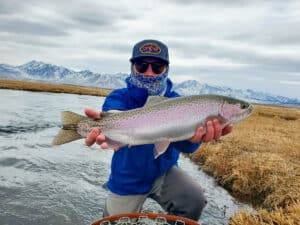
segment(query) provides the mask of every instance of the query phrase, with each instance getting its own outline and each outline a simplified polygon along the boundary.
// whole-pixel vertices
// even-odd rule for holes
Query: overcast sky
[[[99,73],[129,72],[129,60],[133,44],[141,40],[151,38],[158,39],[166,43],[169,47],[170,59],[170,78],[176,82],[192,79],[208,84],[243,89],[247,88],[300,99],[300,1],[277,0],[271,1],[225,0],[221,1],[209,0],[154,0],[150,1],[116,0],[84,0],[80,1],[52,0],[44,1],[26,0],[0,0],[0,63],[15,65],[20,65],[32,60],[36,60],[62,66],[76,70],[89,70]]]

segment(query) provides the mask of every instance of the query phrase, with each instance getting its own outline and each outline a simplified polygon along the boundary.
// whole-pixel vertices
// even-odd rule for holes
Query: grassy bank
[[[46,83],[38,82],[20,81],[16,80],[0,79],[0,88],[4,89],[23,90],[31,91],[44,92],[65,93],[75,94],[86,95],[103,96],[107,96],[111,91],[111,89],[98,88],[94,88],[82,86],[73,85],[55,84]]]
[[[240,200],[252,203],[258,210],[258,214],[252,214],[248,212],[239,212],[231,218],[230,225],[251,225],[255,224],[274,225],[292,225],[300,224],[300,109],[283,107],[259,105],[255,105],[253,115],[235,126],[233,132],[218,141],[202,144],[199,150],[189,157],[204,170],[213,175],[218,182]],[[69,85],[62,85],[5,80],[0,79],[0,88],[5,88],[21,90],[40,91],[106,96],[111,90],[108,89],[92,88]]]
[[[192,160],[198,164],[201,168],[215,177],[220,184],[232,193],[232,195],[241,200],[252,203],[258,209],[258,214],[252,214],[245,212],[241,212],[232,217],[230,225],[267,224],[281,225],[286,224],[300,224],[300,110],[295,108],[276,107],[259,105],[255,105],[253,115],[235,126],[232,133],[218,141],[204,144],[195,153],[190,156]]]

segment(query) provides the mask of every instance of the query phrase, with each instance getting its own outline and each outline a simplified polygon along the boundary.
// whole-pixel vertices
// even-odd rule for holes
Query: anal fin
[[[157,142],[153,145],[155,145],[155,150],[154,155],[155,159],[165,152],[167,149],[170,143],[170,141],[166,139],[166,140],[161,141]]]

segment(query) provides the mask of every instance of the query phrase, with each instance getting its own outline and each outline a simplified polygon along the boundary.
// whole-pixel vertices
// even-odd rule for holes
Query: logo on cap
[[[154,43],[146,43],[142,45],[139,49],[140,52],[144,54],[160,54],[161,52],[161,48],[159,47],[160,46]]]

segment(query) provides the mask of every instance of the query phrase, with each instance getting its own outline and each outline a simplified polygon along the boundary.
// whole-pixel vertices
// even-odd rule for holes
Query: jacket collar
[[[127,86],[131,100],[132,98],[138,107],[139,106],[142,107],[146,101],[148,97],[148,92],[147,90],[143,88],[139,88],[135,86],[129,82],[130,77],[127,77],[125,81],[126,81]],[[163,95],[167,97],[171,96],[172,89],[173,85],[172,81],[168,78],[167,81],[167,88],[165,94]]]

